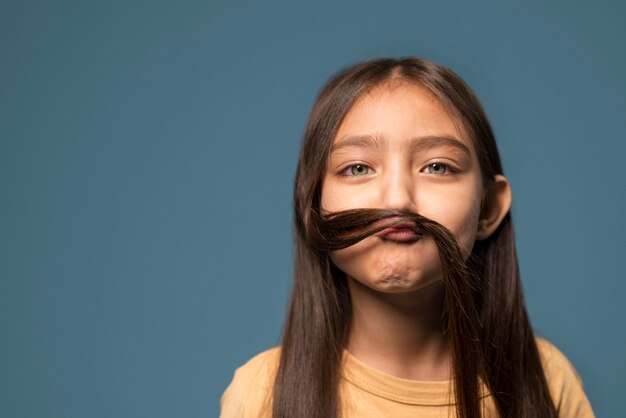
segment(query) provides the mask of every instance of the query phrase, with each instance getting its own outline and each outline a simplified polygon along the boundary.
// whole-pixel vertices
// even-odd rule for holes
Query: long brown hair
[[[293,289],[283,337],[280,363],[274,385],[273,402],[273,418],[311,417],[334,418],[339,416],[339,369],[351,322],[351,304],[345,275],[331,263],[328,252],[354,243],[380,230],[381,224],[374,221],[393,216],[414,221],[432,235],[439,249],[444,276],[447,331],[452,349],[453,378],[458,417],[466,418],[481,417],[478,381],[483,380],[491,392],[501,417],[556,417],[556,411],[550,396],[522,295],[511,217],[508,213],[497,229],[488,239],[476,242],[468,260],[464,261],[452,236],[443,226],[415,214],[377,210],[357,210],[326,217],[320,215],[320,193],[330,147],[343,119],[354,103],[366,92],[377,86],[395,79],[417,84],[429,90],[462,125],[471,138],[477,153],[485,188],[492,187],[494,175],[503,173],[494,135],[480,103],[468,86],[449,69],[424,59],[411,57],[401,59],[379,59],[358,64],[339,73],[322,89],[313,107],[303,140],[294,189],[295,227],[295,260]]]

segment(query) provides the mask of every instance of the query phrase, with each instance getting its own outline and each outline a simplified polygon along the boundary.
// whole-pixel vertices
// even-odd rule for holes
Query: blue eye
[[[371,173],[372,169],[366,165],[362,164],[353,164],[345,169],[343,172],[343,175],[348,176],[363,176]]]
[[[438,175],[442,175],[445,174],[450,171],[449,167],[445,164],[439,163],[432,163],[427,166],[427,169],[430,174]]]

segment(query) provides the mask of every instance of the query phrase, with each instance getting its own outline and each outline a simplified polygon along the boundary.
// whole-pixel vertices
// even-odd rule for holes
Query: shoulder
[[[274,347],[255,356],[235,371],[233,379],[221,398],[221,418],[235,418],[271,416],[270,400],[274,379],[280,360],[280,347]]]
[[[536,341],[547,383],[552,397],[559,413],[559,417],[592,417],[594,416],[589,402],[583,388],[583,382],[573,366],[564,354],[556,347],[545,339],[537,337]]]

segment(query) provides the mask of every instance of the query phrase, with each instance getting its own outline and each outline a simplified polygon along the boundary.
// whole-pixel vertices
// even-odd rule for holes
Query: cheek
[[[337,211],[337,207],[340,207],[342,203],[343,197],[342,195],[336,192],[326,179],[322,184],[320,196],[320,209],[324,212],[332,212]]]
[[[351,202],[347,199],[345,195],[329,190],[329,188],[322,189],[320,202],[321,210],[324,212],[336,212],[350,207]]]
[[[453,231],[459,245],[464,255],[464,259],[468,257],[474,245],[476,238],[479,213],[471,213],[466,219],[458,228],[459,229]]]
[[[322,185],[320,200],[321,209],[326,212],[335,212],[348,209],[382,207],[378,200],[378,192],[376,188],[368,185],[357,185],[353,184],[348,186],[340,184],[333,179],[325,179]]]
[[[373,242],[374,238],[368,238],[345,249],[334,251],[329,254],[331,261],[341,270],[345,273],[353,277],[358,277],[367,269],[365,265],[364,261],[368,260],[369,256],[376,253],[376,247]]]
[[[480,194],[480,190],[473,194],[465,194],[462,196],[455,196],[449,200],[442,202],[434,208],[424,208],[421,214],[428,218],[438,222],[450,230],[455,237],[465,256],[467,257],[473,247],[476,237],[481,205]]]
[[[474,245],[476,239],[478,224],[480,213],[480,202],[475,202],[475,204],[468,208],[468,211],[464,213],[462,217],[458,219],[458,223],[453,227],[452,231],[455,236],[460,247],[463,252],[465,257],[468,257]]]

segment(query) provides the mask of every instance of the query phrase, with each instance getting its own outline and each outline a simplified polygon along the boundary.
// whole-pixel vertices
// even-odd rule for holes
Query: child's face
[[[465,256],[469,255],[475,242],[483,192],[480,167],[471,139],[427,89],[406,83],[390,86],[382,86],[361,97],[345,117],[333,142],[322,187],[321,202],[322,211],[329,212],[359,208],[380,208],[412,211],[438,222],[446,227],[453,233]],[[442,279],[442,275],[438,252],[433,240],[427,236],[420,237],[409,229],[400,228],[374,235],[348,248],[331,253],[332,262],[350,277],[375,290],[386,292],[403,292],[415,290]]]

